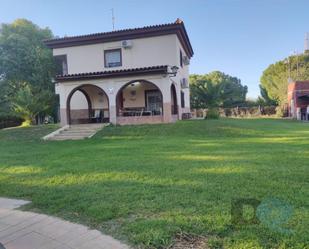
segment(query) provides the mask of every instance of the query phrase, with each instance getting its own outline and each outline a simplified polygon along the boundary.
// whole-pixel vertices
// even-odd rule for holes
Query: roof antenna
[[[114,8],[111,9],[112,15],[112,26],[114,32],[115,29],[115,21],[114,12]]]

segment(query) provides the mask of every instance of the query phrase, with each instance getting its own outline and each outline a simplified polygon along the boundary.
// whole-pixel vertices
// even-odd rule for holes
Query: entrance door
[[[160,91],[156,90],[149,90],[151,91],[146,91],[145,94],[146,100],[146,104],[147,110],[151,111],[153,115],[160,115],[162,112],[162,97]]]

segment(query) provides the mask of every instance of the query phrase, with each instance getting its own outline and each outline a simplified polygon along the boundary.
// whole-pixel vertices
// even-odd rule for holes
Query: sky
[[[132,28],[173,22],[180,17],[184,22],[194,50],[194,56],[191,61],[190,68],[190,73],[203,74],[218,70],[241,79],[242,84],[248,85],[248,98],[256,98],[259,94],[259,81],[263,71],[271,64],[288,56],[295,50],[303,52],[305,32],[309,32],[309,0],[154,0],[83,0],[0,0],[0,23],[9,23],[18,18],[25,18],[30,20],[41,27],[49,27],[56,36],[87,34],[91,33],[112,31],[111,9],[113,8],[115,17],[115,29]]]

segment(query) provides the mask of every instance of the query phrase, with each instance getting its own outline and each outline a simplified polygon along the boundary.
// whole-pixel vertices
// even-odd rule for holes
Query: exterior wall
[[[133,86],[129,85],[125,88],[123,90],[123,97],[124,101],[123,104],[124,108],[144,107],[145,107],[145,90],[154,90],[156,89],[153,85],[145,83],[141,84],[137,84]],[[134,97],[131,95],[131,91],[136,91],[136,95]]]
[[[309,81],[297,81],[299,82],[295,82],[289,83],[288,88],[288,103],[289,113],[290,117],[297,119],[300,119],[300,113],[299,113],[301,108],[305,108],[309,105],[309,101],[299,99],[299,97],[305,95],[309,95]]]
[[[85,89],[89,96],[92,104],[92,108],[95,109],[108,109],[108,99],[106,95],[107,94],[102,94],[102,90],[101,92],[99,89],[91,87],[92,86],[87,86],[83,89]]]
[[[72,120],[83,119],[88,119],[89,115],[88,109],[74,109],[76,110],[71,110],[71,118]]]
[[[135,123],[138,121],[128,121],[128,119],[117,120],[116,115],[116,96],[119,89],[132,80],[146,80],[152,82],[161,90],[163,97],[163,116],[160,122],[170,122],[175,121],[175,116],[171,116],[171,84],[175,84],[178,109],[178,119],[181,119],[183,113],[190,113],[190,93],[189,88],[182,89],[180,81],[184,78],[189,79],[189,65],[180,66],[180,49],[185,56],[186,54],[178,38],[175,34],[161,36],[136,39],[132,39],[133,46],[129,49],[125,49],[121,47],[121,41],[110,42],[106,43],[60,48],[53,49],[53,55],[67,55],[68,74],[73,74],[102,71],[144,67],[162,65],[178,66],[179,70],[175,77],[171,77],[164,75],[150,75],[143,77],[128,77],[91,80],[85,80],[62,82],[56,83],[56,93],[60,95],[60,108],[61,124],[65,125],[68,123],[66,110],[67,106],[67,99],[71,91],[78,86],[85,84],[92,84],[101,88],[107,94],[101,98],[98,95],[97,90],[88,89],[93,109],[105,109],[104,116],[109,116],[111,123]],[[113,49],[121,48],[122,55],[122,67],[104,68],[104,50]],[[145,106],[144,91],[138,91],[135,101],[130,97],[130,90],[124,90],[124,107],[141,107]],[[81,115],[82,111],[88,108],[81,96],[74,97],[71,99],[72,105],[72,111],[77,110],[76,115]],[[181,90],[185,95],[185,107],[181,109]],[[139,117],[141,122],[149,123],[149,117]],[[160,118],[154,118],[152,122],[157,123]]]
[[[152,75],[154,76],[149,75],[142,78],[129,77],[121,78],[105,79],[89,80],[66,82],[56,84],[56,91],[60,96],[60,105],[61,121],[61,125],[64,125],[68,124],[66,109],[67,107],[67,99],[72,90],[79,86],[83,85],[88,84],[94,85],[102,89],[106,94],[109,100],[109,112],[110,122],[117,125],[116,108],[116,97],[119,90],[125,85],[130,82],[135,81],[141,80],[150,81],[158,87],[162,93],[163,97],[163,116],[157,116],[161,117],[160,122],[172,122],[171,107],[171,93],[170,89],[172,82],[170,78],[164,75]],[[157,122],[159,118],[153,118],[152,122]],[[148,117],[147,121],[145,116],[144,120],[147,124]],[[127,121],[122,121],[127,123]],[[142,121],[143,119],[139,119]]]
[[[189,65],[183,65],[181,68],[180,61],[180,51],[182,51],[182,56],[186,55],[186,53],[178,39],[176,39],[175,49],[176,49],[175,53],[176,53],[177,60],[177,64],[176,64],[179,68],[177,75],[174,77],[172,79],[176,88],[177,99],[177,103],[179,107],[178,110],[179,119],[183,118],[182,117],[182,113],[190,113],[190,89],[188,88],[181,89],[181,83],[180,83],[183,78],[187,79],[189,83]],[[181,91],[185,92],[184,93],[185,99],[185,106],[183,109],[181,106]]]
[[[172,115],[172,122],[176,122],[178,119],[178,115]]]
[[[87,99],[85,95],[81,91],[77,91],[72,95],[70,103],[70,116],[72,121],[74,120],[84,120],[85,123],[89,118],[90,114],[88,109],[89,108]],[[108,106],[108,97],[96,88],[90,86],[86,86],[82,88],[87,94],[90,99],[91,103],[91,106],[92,110],[99,109],[103,110],[104,112],[104,117],[107,118],[109,117]],[[76,123],[75,121],[73,122]]]
[[[120,67],[104,68],[104,50],[121,48],[121,41],[97,44],[59,48],[53,49],[53,55],[67,55],[68,74],[84,73],[119,69],[136,68],[161,65],[178,65],[177,55],[175,53],[175,44],[178,39],[175,34],[155,37],[135,39],[131,40],[133,44],[132,48],[126,49],[122,48],[122,66]]]
[[[72,96],[70,106],[72,111],[73,110],[80,110],[84,109],[88,110],[88,104],[87,100],[85,96],[82,92],[78,91],[76,91]]]
[[[142,116],[140,117],[117,117],[117,124],[122,125],[129,125],[146,124],[156,124],[164,122],[163,116]]]

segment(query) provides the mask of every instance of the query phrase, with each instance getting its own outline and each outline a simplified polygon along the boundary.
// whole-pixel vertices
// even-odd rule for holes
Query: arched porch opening
[[[172,115],[176,115],[178,114],[178,110],[177,97],[176,88],[174,84],[171,84],[171,113]]]
[[[89,84],[85,84],[77,87],[72,90],[68,96],[66,106],[67,104],[67,120],[68,124],[75,124],[96,123],[100,123],[109,122],[109,100],[107,95],[104,90],[97,86]]]
[[[117,123],[124,124],[151,123],[155,123],[162,122],[163,112],[163,96],[161,91],[158,86],[153,83],[149,81],[143,80],[134,80],[125,84],[118,92],[116,96],[116,103]]]

